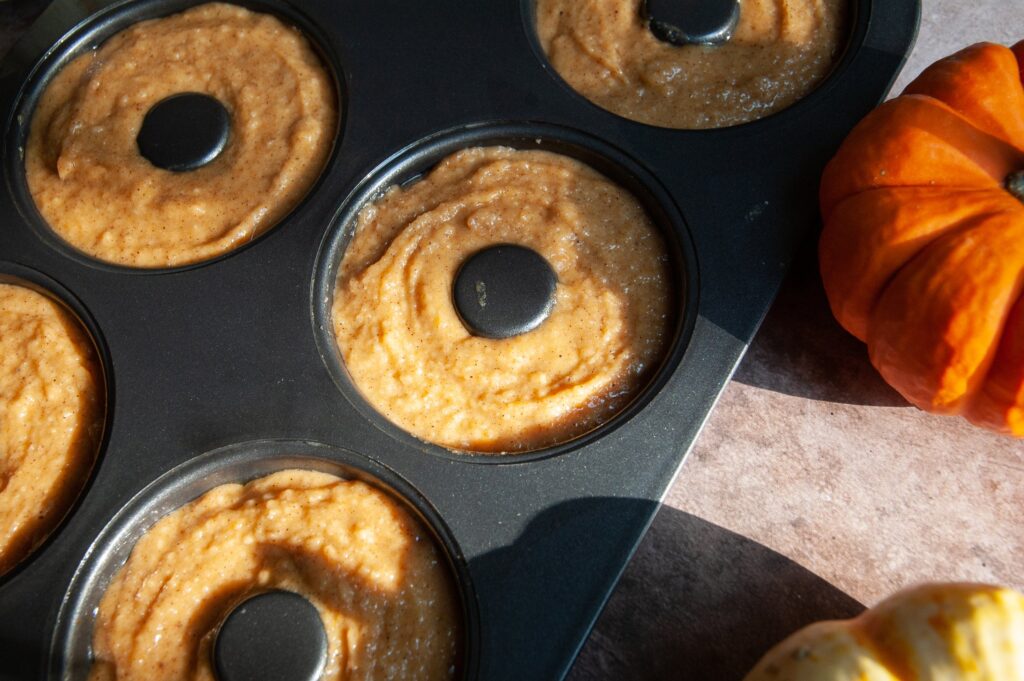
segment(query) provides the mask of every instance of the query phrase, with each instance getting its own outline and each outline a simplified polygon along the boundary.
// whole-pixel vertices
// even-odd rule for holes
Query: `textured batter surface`
[[[102,599],[95,627],[91,681],[213,679],[211,648],[217,627],[235,605],[261,590],[284,589],[302,594],[320,611],[330,651],[323,681],[410,679],[429,681],[456,677],[460,635],[458,601],[450,581],[448,568],[428,532],[385,494],[365,484],[311,471],[287,470],[248,483],[220,485],[159,521],[138,543]]]
[[[787,107],[811,91],[826,76],[843,46],[847,0],[743,0],[737,28],[728,43],[715,46],[675,46],[655,38],[641,15],[641,0],[536,0],[537,30],[541,45],[555,70],[578,92],[605,109],[640,122],[671,128],[716,128],[753,121]]]
[[[405,189],[395,188],[363,210],[341,266],[333,306],[333,327],[348,370],[367,400],[388,418],[420,438],[457,449],[481,451],[520,451],[544,447],[589,431],[615,414],[645,385],[660,362],[671,337],[673,314],[669,258],[661,236],[635,197],[586,166],[570,158],[545,152],[494,147],[468,149],[446,158],[425,179]],[[477,251],[499,243],[513,243],[533,249],[547,260],[559,277],[553,311],[546,321],[533,331],[502,341],[472,336],[462,324],[452,303],[451,284],[462,262]]]
[[[82,489],[93,464],[102,433],[105,402],[102,374],[91,342],[77,320],[59,304],[42,294],[21,286],[0,283],[0,574],[7,571],[36,547],[59,522]]]
[[[302,34],[273,17],[225,4],[206,4],[171,17],[141,22],[115,35],[95,51],[82,55],[63,69],[46,88],[34,114],[25,153],[25,165],[30,191],[41,213],[59,235],[81,251],[103,260],[136,267],[175,266],[208,259],[240,247],[274,225],[300,201],[318,176],[331,149],[336,127],[336,100],[331,79]],[[217,98],[231,114],[231,134],[226,148],[214,161],[192,172],[172,172],[155,167],[139,153],[136,139],[146,113],[164,98],[183,92],[199,92]]]

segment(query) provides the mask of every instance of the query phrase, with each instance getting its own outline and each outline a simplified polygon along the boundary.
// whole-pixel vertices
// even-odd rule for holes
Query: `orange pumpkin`
[[[930,66],[898,97],[879,106],[854,129],[824,172],[820,194],[824,226],[819,249],[821,272],[832,310],[843,327],[867,343],[871,361],[888,382],[914,405],[931,412],[962,415],[978,425],[1024,437],[1024,86],[1024,41],[1011,49],[993,44],[977,44]]]

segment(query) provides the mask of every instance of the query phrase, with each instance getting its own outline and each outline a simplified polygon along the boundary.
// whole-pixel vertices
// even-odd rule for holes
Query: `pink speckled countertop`
[[[910,407],[875,374],[863,346],[834,323],[821,289],[813,243],[809,241],[765,323],[720,402],[574,667],[570,681],[625,679],[738,681],[769,646],[810,621],[851,616],[900,587],[924,581],[983,581],[1024,589],[1024,443],[981,431],[959,419],[930,416]],[[916,48],[893,89],[896,94],[930,62],[981,39],[1009,44],[1024,37],[1024,3],[1020,0],[925,0]]]

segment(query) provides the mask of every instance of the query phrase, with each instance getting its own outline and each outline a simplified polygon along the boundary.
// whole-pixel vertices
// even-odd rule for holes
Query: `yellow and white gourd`
[[[1024,681],[1024,596],[1010,589],[976,584],[931,584],[900,592],[851,620],[818,622],[797,632],[769,651],[746,677],[744,681]]]

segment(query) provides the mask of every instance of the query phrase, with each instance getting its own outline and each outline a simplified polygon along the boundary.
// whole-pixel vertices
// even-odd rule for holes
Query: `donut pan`
[[[84,679],[96,600],[136,538],[162,514],[221,482],[249,479],[292,464],[367,478],[398,496],[431,527],[448,554],[463,600],[465,649],[461,675],[464,679],[560,679],[568,669],[767,310],[799,245],[817,229],[816,186],[823,165],[852,126],[883,98],[913,43],[920,11],[919,0],[852,0],[848,44],[831,75],[815,91],[789,109],[751,124],[709,131],[667,130],[628,121],[594,106],[570,89],[548,65],[533,32],[532,1],[263,0],[238,4],[277,14],[305,32],[336,76],[342,111],[336,144],[324,173],[305,200],[275,228],[235,253],[185,269],[144,271],[106,265],[75,252],[51,233],[28,197],[21,157],[34,102],[58,66],[129,24],[200,4],[190,0],[54,0],[0,66],[0,110],[5,128],[0,195],[0,280],[21,280],[48,290],[80,315],[100,350],[108,385],[108,429],[91,477],[75,506],[42,547],[0,580],[0,679]],[[578,157],[635,193],[665,232],[675,264],[679,316],[674,345],[654,382],[611,423],[560,447],[514,456],[465,455],[422,443],[384,420],[352,387],[330,335],[327,317],[334,278],[359,205],[391,184],[411,181],[453,150],[486,143],[546,149]]]

